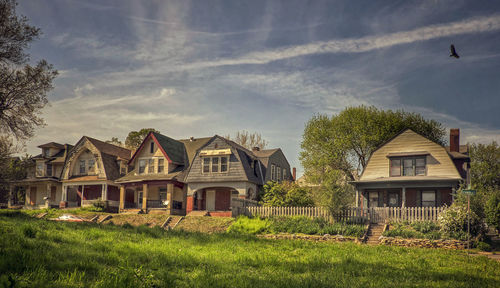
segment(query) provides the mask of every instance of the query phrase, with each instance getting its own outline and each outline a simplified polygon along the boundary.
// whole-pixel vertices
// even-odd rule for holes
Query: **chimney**
[[[454,129],[450,129],[450,152],[459,152],[460,142],[459,140],[460,130],[455,128]]]
[[[260,148],[258,147],[252,147],[252,151],[260,151]]]
[[[294,166],[292,170],[293,172],[292,171],[293,175],[293,180],[296,181],[297,180],[296,177],[296,169]]]

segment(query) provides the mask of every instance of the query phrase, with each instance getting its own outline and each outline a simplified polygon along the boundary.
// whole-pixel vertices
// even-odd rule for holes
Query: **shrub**
[[[498,230],[500,231],[500,191],[496,191],[491,194],[491,195],[487,201],[485,206],[486,222],[490,225],[494,227]]]
[[[264,185],[261,197],[261,203],[265,206],[278,206],[297,207],[314,206],[310,193],[309,188],[299,186],[299,185],[293,182],[289,182],[285,181],[280,183],[270,181]]]
[[[476,244],[476,248],[480,249],[479,250],[488,252],[492,251],[492,248],[490,244],[483,242],[482,243],[481,241]]]
[[[467,213],[467,207],[462,205],[454,204],[440,214],[438,219],[440,224],[441,230],[444,234],[450,237],[458,239],[462,239],[467,238],[467,224],[468,220]],[[485,233],[485,228],[480,218],[471,210],[470,213],[470,230],[471,236],[479,236]]]
[[[383,235],[389,237],[415,238],[426,239],[430,239],[434,240],[442,238],[440,227],[436,223],[428,221],[420,221],[411,223],[406,222],[402,222],[392,223],[392,229],[384,232]]]
[[[269,221],[265,219],[261,219],[257,217],[253,218],[249,218],[245,216],[240,216],[228,229],[227,231],[232,233],[251,234],[251,235],[256,234],[263,233],[267,231],[269,226]]]
[[[417,231],[425,234],[429,233],[433,231],[436,231],[440,229],[439,225],[431,221],[421,221],[417,222],[413,222],[411,225],[411,227]]]

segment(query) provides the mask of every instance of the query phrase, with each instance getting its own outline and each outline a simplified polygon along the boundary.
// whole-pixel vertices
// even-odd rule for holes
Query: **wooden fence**
[[[326,209],[321,207],[283,207],[243,206],[233,207],[233,217],[240,215],[265,217],[282,216],[303,216],[313,218],[319,217],[339,222],[343,222],[362,223],[368,221],[372,223],[383,223],[387,221],[394,221],[398,222],[403,221],[413,222],[418,221],[437,221],[439,214],[445,210],[445,207],[379,207],[360,209],[362,208],[348,208],[337,214],[333,215]]]

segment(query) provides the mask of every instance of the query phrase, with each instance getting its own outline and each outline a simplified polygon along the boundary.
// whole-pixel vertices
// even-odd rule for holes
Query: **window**
[[[369,207],[378,207],[379,205],[378,201],[379,199],[378,191],[370,191],[369,194]]]
[[[283,168],[283,175],[282,173],[283,180],[286,180],[287,179],[286,168]]]
[[[416,167],[415,171],[415,175],[425,175],[426,173],[426,163],[425,158],[415,158],[416,162],[415,167]]]
[[[414,157],[406,157],[400,158],[390,159],[390,176],[420,176],[426,176],[426,157],[420,157],[416,158]]]
[[[154,159],[148,159],[148,173],[150,174],[154,173]]]
[[[161,205],[167,206],[168,204],[167,202],[166,204],[167,196],[167,189],[162,187],[159,188],[159,193],[160,201]]]
[[[221,156],[223,157],[203,157],[202,164],[203,163],[202,173],[224,173],[228,171],[229,162],[229,158],[225,156]]]
[[[46,169],[46,176],[50,176],[48,177],[52,176],[52,166],[51,164],[47,164]]]
[[[126,167],[121,167],[120,169],[120,173],[123,175],[126,174]]]
[[[84,174],[86,173],[85,160],[80,160],[79,165],[79,170],[80,174]]]
[[[413,163],[413,159],[403,159],[403,175],[406,176],[414,176]]]
[[[146,164],[146,160],[142,159],[140,160],[139,161],[139,174],[143,174],[145,171]]]
[[[210,173],[210,158],[203,158],[203,173]]]
[[[154,153],[154,142],[151,142],[150,145],[150,153]]]
[[[279,166],[276,167],[277,180],[280,181],[281,179],[281,170]]]
[[[401,160],[399,159],[391,159],[390,176],[401,176]]]
[[[421,199],[422,207],[435,207],[436,205],[436,196],[435,191],[422,191],[422,197]]]
[[[271,166],[271,180],[274,181],[275,179],[275,166],[273,163]]]
[[[95,172],[94,169],[95,165],[95,161],[93,159],[89,159],[91,160],[88,160],[88,169],[89,173],[91,173]]]
[[[388,206],[391,207],[398,207],[399,205],[399,194],[396,192],[389,192],[388,196],[389,200]]]
[[[44,156],[45,157],[49,157],[49,152],[51,151],[47,148],[43,148],[42,152]]]
[[[158,158],[158,170],[157,168],[158,173],[163,173],[164,171],[164,159],[160,158],[159,160]]]
[[[217,157],[212,157],[211,159],[212,163],[211,170],[212,168],[211,172],[213,173],[217,173],[219,171],[218,167],[219,169],[219,158]]]
[[[220,171],[223,172],[227,172],[228,170],[228,164],[227,166],[228,158],[226,157],[222,157],[221,160],[221,167]]]
[[[42,163],[37,163],[36,168],[36,176],[39,177],[43,177],[44,168],[44,164]]]

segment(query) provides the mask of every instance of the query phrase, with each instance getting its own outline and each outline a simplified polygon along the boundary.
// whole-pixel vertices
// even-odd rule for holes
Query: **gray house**
[[[193,211],[202,211],[213,216],[231,216],[231,202],[233,198],[240,198],[256,200],[260,187],[268,181],[275,181],[292,180],[290,166],[281,149],[261,150],[255,148],[251,151],[232,141],[216,135],[202,147],[196,153],[185,179],[187,186],[187,200],[186,213],[188,214]]]

